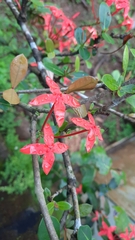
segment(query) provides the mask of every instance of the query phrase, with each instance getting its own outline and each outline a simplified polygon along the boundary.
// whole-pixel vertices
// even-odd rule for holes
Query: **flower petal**
[[[52,129],[49,124],[46,124],[44,127],[43,132],[44,130],[44,142],[47,143],[45,144],[49,146],[54,144],[54,135]]]
[[[81,118],[71,118],[71,121],[78,126],[79,126],[86,129],[86,130],[90,130],[91,126],[89,122]]]
[[[97,126],[96,125],[95,134],[98,138],[98,139],[102,141],[103,140],[100,130],[101,129]]]
[[[54,112],[58,126],[61,127],[64,121],[65,113],[65,106],[62,100],[57,102],[54,104]]]
[[[91,124],[95,126],[95,121],[91,113],[88,112],[88,117]]]
[[[38,96],[33,99],[29,102],[29,104],[34,106],[38,106],[49,103],[51,102],[51,103],[55,102],[55,96],[52,94],[42,94]]]
[[[66,144],[58,142],[57,141],[54,145],[53,149],[54,153],[60,154],[66,151],[67,151],[68,147]]]
[[[87,137],[86,142],[86,147],[88,153],[93,147],[95,142],[95,136],[93,130],[91,130]]]
[[[46,79],[47,85],[48,85],[50,89],[53,94],[60,94],[61,92],[58,85],[49,77],[47,75]]]
[[[27,145],[20,149],[20,153],[21,152],[25,154],[34,154],[41,155],[45,154],[46,150],[46,148],[45,144],[37,143],[33,143],[35,144],[31,144]]]
[[[62,97],[64,101],[64,103],[72,107],[79,107],[80,105],[80,104],[74,97],[69,94],[62,94]]]
[[[50,150],[48,149],[46,152],[46,153],[43,157],[42,167],[44,172],[45,172],[46,175],[49,173],[52,168],[52,167],[54,163],[55,157],[54,158],[54,153]]]

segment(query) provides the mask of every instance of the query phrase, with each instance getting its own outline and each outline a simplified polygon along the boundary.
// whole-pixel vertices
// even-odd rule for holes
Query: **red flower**
[[[128,15],[128,13],[130,9],[130,4],[129,0],[106,0],[106,2],[109,6],[113,4],[114,3],[116,7],[116,10],[113,14],[113,15],[120,11],[120,10],[124,9],[124,17],[125,19]]]
[[[54,112],[56,119],[57,123],[59,127],[62,126],[63,122],[64,122],[65,110],[66,109],[65,104],[66,104],[72,107],[76,107],[75,108],[80,106],[79,102],[73,97],[69,94],[63,94],[60,90],[58,85],[52,80],[48,77],[46,77],[46,81],[50,89],[53,94],[43,94],[38,96],[32,100],[31,100],[29,104],[36,106],[37,106],[49,103],[54,103]]]
[[[99,216],[99,212],[97,211],[95,211],[95,217],[92,218],[93,223],[94,222],[98,220]]]
[[[100,128],[99,127],[95,125],[95,122],[93,117],[89,112],[88,114],[89,122],[83,119],[79,118],[72,118],[71,121],[78,126],[79,126],[86,129],[88,131],[89,131],[86,141],[86,147],[88,153],[91,149],[92,149],[95,142],[96,136],[100,139],[98,140],[103,140],[102,136],[100,132]]]
[[[102,226],[100,230],[101,231],[97,233],[101,236],[107,236],[109,240],[114,240],[114,238],[112,232],[114,232],[116,230],[116,226],[108,226],[103,220],[102,222]]]
[[[135,225],[129,224],[131,225],[129,225],[131,230],[130,234],[130,238],[131,240],[134,236],[135,239]]]
[[[42,165],[43,171],[45,172],[46,176],[50,171],[51,170],[54,163],[55,158],[54,153],[56,153],[60,154],[64,152],[68,149],[68,146],[66,144],[58,142],[54,143],[54,135],[52,130],[49,124],[46,124],[43,130],[44,134],[44,142],[47,144],[37,143],[27,145],[20,149],[20,153],[21,152],[25,154],[30,154],[43,155],[43,160]]]
[[[125,233],[123,233],[119,234],[119,237],[125,240],[131,240],[130,234],[129,233],[127,228]]]
[[[133,28],[134,21],[131,17],[127,16],[124,20],[121,25],[124,26],[126,26],[128,32],[129,31]]]
[[[82,184],[80,184],[76,189],[76,193],[79,194],[83,193],[82,192]]]

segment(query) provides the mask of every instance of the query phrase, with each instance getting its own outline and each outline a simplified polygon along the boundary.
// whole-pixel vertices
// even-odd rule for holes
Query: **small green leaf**
[[[105,30],[109,28],[111,21],[111,15],[109,6],[104,2],[103,1],[100,5],[99,10],[99,17],[100,23],[102,30]]]
[[[55,52],[50,52],[52,53],[47,53],[48,58],[53,59],[55,56]]]
[[[108,34],[104,32],[102,34],[103,39],[107,42],[111,44],[114,44],[115,42],[113,38]]]
[[[130,223],[130,220],[125,211],[119,206],[115,206],[114,208],[118,215],[115,217],[115,223],[117,228],[117,232],[125,232],[126,229]]]
[[[134,84],[131,84],[124,86],[119,89],[121,90],[118,90],[118,95],[121,97],[125,95],[127,93],[133,93],[131,94],[135,93],[135,85]]]
[[[58,208],[61,210],[65,210],[63,211],[68,210],[72,207],[72,205],[65,201],[59,201],[61,202],[57,202]]]
[[[80,69],[80,60],[79,56],[76,56],[75,63],[75,70],[77,73]]]
[[[92,209],[92,205],[85,203],[80,205],[79,204],[80,214],[81,217],[86,217],[87,216],[91,213]]]
[[[45,225],[43,218],[42,218],[39,225],[38,230],[38,239],[41,240],[51,240],[50,235],[49,237],[48,231]],[[56,218],[52,216],[51,218],[55,229],[58,236],[60,239],[60,224]]]
[[[129,97],[126,99],[126,102],[130,104],[134,109],[135,107],[135,95],[133,95]]]
[[[118,186],[121,182],[122,181],[123,181],[125,185],[126,181],[126,176],[125,172],[122,172],[118,173],[117,171],[113,170],[111,170],[112,177],[114,178]]]
[[[125,76],[127,70],[129,59],[129,50],[126,44],[125,46],[123,56],[123,75]]]
[[[51,202],[47,204],[47,207],[50,215],[52,215],[54,211],[54,206],[55,202]]]
[[[54,49],[54,44],[52,40],[49,38],[48,37],[45,43],[46,49],[46,51],[49,53],[53,52],[55,48]]]
[[[73,77],[72,78],[68,78],[73,82],[80,78],[85,76],[89,76],[89,74],[82,71],[78,71],[80,72],[74,72],[72,73]]]
[[[135,49],[130,49],[131,52],[134,57],[135,57]]]
[[[92,240],[92,233],[91,229],[88,225],[84,225],[80,227],[77,233],[77,240]]]
[[[79,45],[80,43],[80,45],[83,44],[86,40],[86,34],[83,30],[82,28],[77,28],[75,31],[75,37]]]
[[[51,197],[51,191],[47,188],[44,189],[44,194],[46,198],[47,199],[50,195]]]
[[[105,74],[102,78],[101,80],[110,90],[114,91],[118,90],[119,86],[118,82],[109,74]]]
[[[104,209],[106,215],[109,215],[110,211],[110,208],[109,203],[107,198],[105,198]]]
[[[79,49],[79,53],[83,60],[88,60],[90,57],[90,52],[86,49],[88,48],[82,47]]]
[[[86,60],[85,62],[88,69],[91,69],[92,67],[92,63],[88,60],[89,61]]]
[[[44,61],[44,64],[46,68],[58,76],[64,76],[65,75],[63,71],[61,70],[63,69],[61,69],[57,66],[54,64],[50,62]]]

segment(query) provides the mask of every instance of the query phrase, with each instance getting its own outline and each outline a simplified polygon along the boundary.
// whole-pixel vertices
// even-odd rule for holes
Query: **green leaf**
[[[111,44],[114,44],[115,42],[113,38],[108,34],[104,32],[102,34],[103,39],[107,42]]]
[[[135,49],[130,49],[131,52],[134,57],[135,57]]]
[[[79,44],[83,44],[86,40],[86,34],[83,30],[82,28],[77,28],[75,31],[75,37],[78,43]]]
[[[91,213],[92,209],[92,205],[85,203],[80,205],[79,204],[80,214],[81,217],[86,217],[87,216]]]
[[[126,44],[125,46],[123,56],[123,75],[125,76],[127,70],[129,59],[129,50]]]
[[[44,189],[44,194],[46,198],[47,199],[50,195],[51,197],[51,191],[47,188]]]
[[[104,209],[106,215],[109,215],[110,211],[110,208],[109,203],[107,198],[105,198]]]
[[[80,227],[77,233],[77,240],[92,240],[92,233],[91,229],[88,225],[84,225]]]
[[[135,85],[134,84],[130,84],[125,86],[124,86],[119,89],[121,90],[118,90],[118,95],[121,97],[127,93],[133,93],[131,94],[135,93]]]
[[[55,52],[50,52],[52,53],[47,53],[48,58],[53,59],[55,56]]]
[[[73,77],[72,78],[68,78],[73,82],[80,78],[85,76],[89,76],[89,74],[82,71],[78,71],[80,72],[74,72],[72,73]]]
[[[88,69],[91,69],[92,67],[92,63],[91,62],[86,60],[85,62]]]
[[[75,63],[75,70],[77,73],[80,69],[80,60],[79,56],[76,56]]]
[[[79,49],[79,53],[83,60],[88,60],[90,57],[90,52],[86,49],[88,48],[82,47]]]
[[[45,44],[47,53],[48,52],[49,53],[53,52],[55,48],[54,49],[54,44],[52,40],[49,38],[47,38]]]
[[[46,61],[44,61],[44,64],[47,70],[49,70],[58,76],[64,76],[65,75],[64,71],[54,64]]]
[[[89,157],[89,162],[95,165],[96,165],[96,166],[99,170],[100,173],[104,175],[106,175],[109,171],[112,164],[112,162],[111,158],[107,156],[105,150],[101,147],[96,147],[90,152]]]
[[[110,27],[111,19],[111,15],[109,6],[104,2],[102,2],[99,7],[99,17],[100,23],[102,30],[104,30],[108,29],[109,25]]]
[[[83,173],[83,175],[82,173],[83,177],[82,181],[83,187],[89,187],[91,182],[92,182],[95,176],[95,172],[96,172],[94,167],[90,166],[92,167],[86,169]]]
[[[54,211],[54,208],[55,202],[51,202],[47,204],[47,207],[50,215],[52,215]]]
[[[50,236],[49,235],[43,219],[44,218],[42,218],[39,225],[38,230],[38,239],[41,240],[51,240]],[[51,218],[55,229],[58,236],[60,239],[60,224],[56,218],[52,216]]]
[[[121,182],[122,181],[123,181],[125,185],[126,181],[126,176],[125,172],[122,172],[118,173],[117,171],[113,170],[111,170],[111,174],[112,176],[115,180],[118,186]]]
[[[117,229],[118,232],[125,232],[126,229],[130,223],[130,220],[125,211],[119,206],[115,206],[114,208],[118,215],[115,217],[115,222]]]
[[[63,211],[68,210],[72,207],[72,205],[65,201],[59,201],[61,202],[57,202],[58,208],[61,210],[65,210]]]
[[[118,82],[109,74],[105,74],[102,78],[101,80],[110,90],[114,91],[118,90],[119,86]]]
[[[135,107],[135,95],[133,95],[129,97],[126,99],[126,102],[130,104],[134,109]]]

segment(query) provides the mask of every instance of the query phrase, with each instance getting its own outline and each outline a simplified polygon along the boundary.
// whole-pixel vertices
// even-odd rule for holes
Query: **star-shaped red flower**
[[[99,140],[103,140],[102,136],[100,132],[100,128],[94,124],[96,123],[95,122],[93,117],[89,112],[88,115],[89,121],[85,120],[81,118],[72,118],[71,121],[78,126],[79,126],[86,129],[88,131],[89,131],[86,141],[86,147],[88,153],[91,149],[92,149],[96,139],[96,135],[99,139]]]
[[[119,234],[119,237],[125,240],[131,240],[132,239],[128,231],[128,229],[126,229],[125,233],[123,233]]]
[[[102,222],[102,226],[99,232],[97,233],[101,236],[107,236],[109,240],[114,240],[113,234],[112,233],[116,230],[116,226],[108,226],[103,220]]]
[[[43,159],[42,166],[44,173],[45,171],[46,176],[50,171],[54,163],[55,158],[54,153],[60,154],[64,152],[68,149],[68,146],[66,144],[58,142],[54,143],[54,135],[52,130],[49,124],[46,124],[43,130],[44,134],[44,140],[45,144],[41,143],[36,143],[27,145],[20,149],[20,153],[21,152],[25,154],[30,154],[43,155]]]
[[[63,122],[64,122],[65,112],[66,109],[65,104],[66,104],[72,107],[76,107],[75,108],[80,106],[80,104],[74,97],[69,94],[64,94],[60,91],[59,87],[53,80],[48,77],[46,77],[46,81],[50,89],[53,94],[43,94],[38,96],[32,100],[31,100],[29,104],[36,106],[37,106],[49,103],[54,103],[54,112],[56,119],[57,123],[59,127],[62,126]]]

